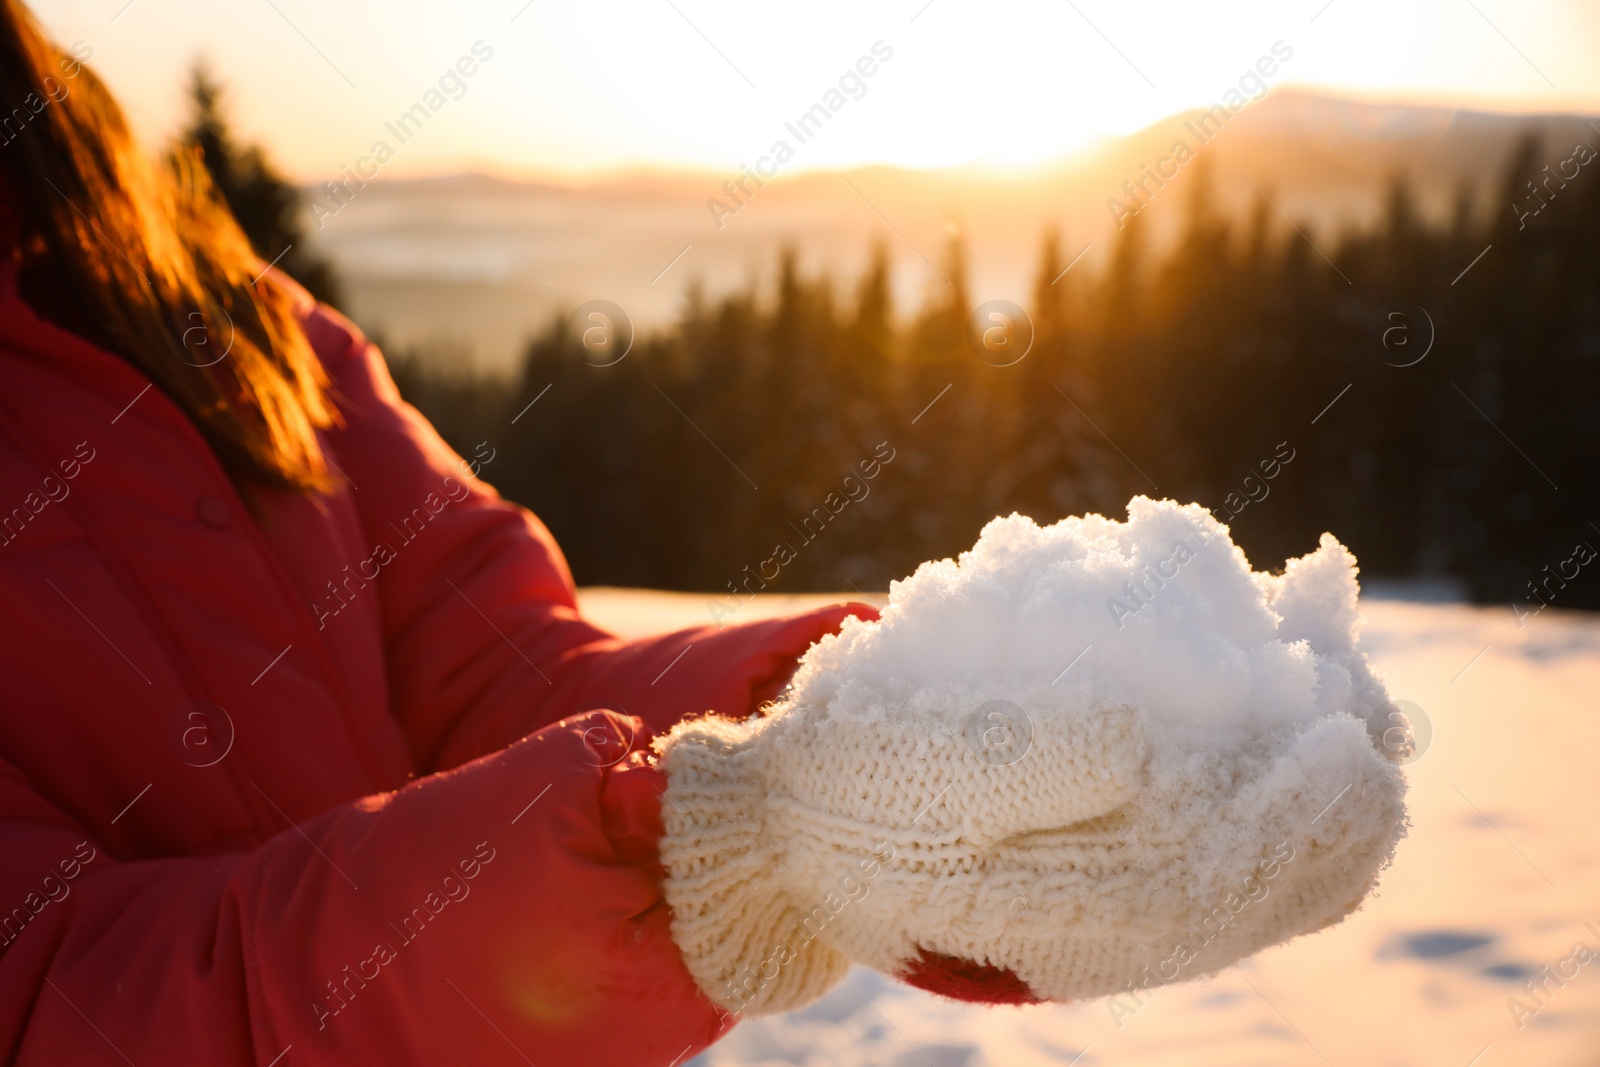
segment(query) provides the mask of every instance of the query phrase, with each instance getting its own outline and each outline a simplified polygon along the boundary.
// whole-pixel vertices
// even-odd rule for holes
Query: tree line
[[[854,283],[800,271],[793,249],[780,252],[775,284],[712,300],[692,291],[678,320],[610,366],[595,366],[577,326],[557,320],[531,342],[514,382],[459,377],[420,358],[398,363],[402,390],[461,449],[488,438],[508,457],[496,485],[550,524],[581,581],[710,591],[879,589],[923,560],[960,552],[990,517],[1017,509],[1043,522],[1090,510],[1116,516],[1134,493],[1198,501],[1226,522],[1259,567],[1308,551],[1330,529],[1355,550],[1367,575],[1455,577],[1482,601],[1600,607],[1600,578],[1574,562],[1576,545],[1600,542],[1594,461],[1600,449],[1600,177],[1586,173],[1554,186],[1540,144],[1526,140],[1479,204],[1467,189],[1446,221],[1422,218],[1405,181],[1393,181],[1379,221],[1329,238],[1283,224],[1264,197],[1245,219],[1219,213],[1206,166],[1195,167],[1177,241],[1157,255],[1140,219],[1128,220],[1101,271],[1065,270],[1071,249],[1046,232],[1027,312],[1034,338],[1024,358],[1008,366],[975,348],[962,244],[953,239],[922,305],[903,313],[891,300],[889,252],[881,245]],[[869,483],[858,472],[875,457],[882,468]]]
[[[1515,604],[1521,618],[1543,607],[1600,607],[1596,457],[1600,447],[1600,171],[1593,152],[1526,139],[1483,187],[1461,189],[1447,218],[1424,217],[1406,181],[1395,177],[1376,221],[1332,235],[1280,218],[1265,196],[1237,218],[1219,210],[1206,160],[1186,169],[1179,235],[1157,251],[1143,213],[1127,220],[1095,271],[1057,233],[1043,233],[1033,291],[1020,301],[1033,337],[1025,357],[1009,364],[974,343],[973,306],[960,238],[941,251],[936,277],[917,308],[894,305],[889,248],[877,246],[863,275],[849,280],[801,270],[794,249],[779,250],[775,282],[712,299],[692,288],[676,321],[601,367],[585,325],[558,318],[531,340],[514,379],[465,374],[429,352],[389,353],[401,390],[464,455],[486,440],[497,450],[496,488],[536,512],[558,537],[579,582],[707,591],[731,605],[753,591],[872,589],[970,545],[987,519],[1016,509],[1043,522],[1093,510],[1116,517],[1135,493],[1199,502],[1227,523],[1258,568],[1310,550],[1325,529],[1351,545],[1368,576],[1454,577],[1478,600]],[[191,143],[228,164],[217,184],[253,221],[251,236],[274,254],[296,235],[273,234],[282,196],[260,152],[231,146],[215,106],[215,87],[197,77]],[[284,259],[327,293],[333,287],[325,263]]]

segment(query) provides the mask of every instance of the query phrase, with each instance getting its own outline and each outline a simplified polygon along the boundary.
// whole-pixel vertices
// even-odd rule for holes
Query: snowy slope
[[[1389,1067],[1508,1067],[1514,1065],[1593,1067],[1600,1063],[1600,955],[1584,966],[1571,952],[1579,940],[1600,954],[1600,707],[1600,617],[1548,610],[1518,628],[1512,610],[1367,598],[1363,641],[1395,697],[1420,705],[1434,729],[1427,751],[1410,767],[1412,829],[1373,900],[1344,924],[1263,953],[1213,979],[1157,991],[1114,1015],[1109,1001],[995,1010],[945,1002],[860,968],[828,998],[799,1013],[744,1024],[693,1063],[705,1067],[800,1065],[808,1067],[1023,1067],[1070,1064]],[[586,614],[618,632],[641,633],[710,621],[703,596],[594,588],[579,595]],[[747,605],[736,622],[797,609],[851,597],[761,597]],[[1571,976],[1543,981],[1545,992],[1529,995],[1523,984],[1546,966],[1561,971]]]

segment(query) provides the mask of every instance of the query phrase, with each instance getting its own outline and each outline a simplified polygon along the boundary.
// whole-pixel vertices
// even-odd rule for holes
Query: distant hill
[[[794,243],[807,270],[829,269],[852,282],[873,239],[883,239],[895,260],[895,292],[904,307],[918,303],[926,286],[942,284],[924,257],[937,261],[951,232],[965,235],[975,299],[1005,296],[1026,305],[1043,226],[1060,226],[1069,256],[1090,247],[1076,269],[1097,272],[1115,227],[1107,199],[1135,203],[1123,189],[1164,158],[1178,140],[1213,161],[1220,203],[1227,209],[1247,210],[1264,195],[1332,255],[1339,227],[1368,219],[1378,208],[1388,176],[1405,174],[1425,215],[1450,213],[1461,189],[1471,190],[1478,213],[1510,211],[1487,199],[1515,140],[1526,130],[1540,133],[1550,161],[1566,157],[1579,140],[1600,147],[1600,122],[1574,116],[1513,116],[1444,108],[1375,104],[1283,91],[1252,104],[1220,124],[1195,112],[1175,115],[1126,138],[1109,139],[1056,164],[1017,174],[972,166],[925,171],[875,167],[843,172],[815,172],[771,181],[717,228],[706,201],[714,196],[735,207],[721,186],[729,174],[681,173],[617,175],[580,188],[476,176],[372,182],[315,233],[318,249],[333,261],[348,294],[346,312],[394,346],[470,352],[481,370],[512,368],[528,336],[584,300],[603,297],[624,306],[642,331],[670,319],[696,280],[714,294],[770,278],[778,245]],[[1160,188],[1146,178],[1148,220],[1159,240],[1181,216],[1187,165]]]

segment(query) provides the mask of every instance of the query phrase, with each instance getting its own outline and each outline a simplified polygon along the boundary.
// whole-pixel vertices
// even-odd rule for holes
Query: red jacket
[[[129,363],[39,319],[16,297],[13,267],[0,265],[0,645],[5,685],[0,731],[0,1056],[20,1064],[412,1064],[663,1065],[683,1062],[730,1024],[695,988],[670,937],[656,858],[661,780],[639,753],[652,732],[706,708],[741,715],[777,691],[803,650],[855,608],[625,643],[581,620],[564,560],[544,526],[470,474],[494,475],[493,436],[466,465],[397,394],[380,355],[344,318],[305,302],[305,327],[332,380],[345,423],[324,445],[343,477],[329,498],[235,487],[189,419]]]

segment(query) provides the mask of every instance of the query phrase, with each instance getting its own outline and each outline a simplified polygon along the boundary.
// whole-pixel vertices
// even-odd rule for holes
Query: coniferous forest
[[[1367,577],[1451,577],[1478,600],[1536,608],[1600,606],[1600,475],[1600,176],[1587,171],[1560,185],[1540,165],[1572,154],[1525,140],[1490,186],[1460,191],[1454,215],[1440,223],[1420,216],[1404,181],[1392,182],[1381,217],[1369,227],[1332,235],[1287,225],[1264,201],[1244,219],[1219,214],[1204,165],[1194,168],[1178,238],[1156,253],[1136,217],[1119,233],[1102,270],[1064,270],[1076,246],[1046,232],[1026,308],[1035,337],[1024,359],[1006,366],[973,354],[962,246],[953,240],[920,307],[893,306],[887,246],[878,248],[864,277],[844,280],[801,272],[793,252],[780,252],[776,284],[711,301],[692,292],[673,328],[639,340],[620,362],[598,367],[572,326],[558,320],[530,343],[515,381],[461,376],[418,354],[390,353],[402,390],[464,455],[486,440],[496,451],[491,480],[505,496],[530,506],[554,531],[580,582],[698,590],[737,599],[753,591],[869,590],[970,545],[987,519],[1016,509],[1044,522],[1091,510],[1117,517],[1135,493],[1199,502],[1229,524],[1257,567],[1276,567],[1332,530],[1356,552]]]

